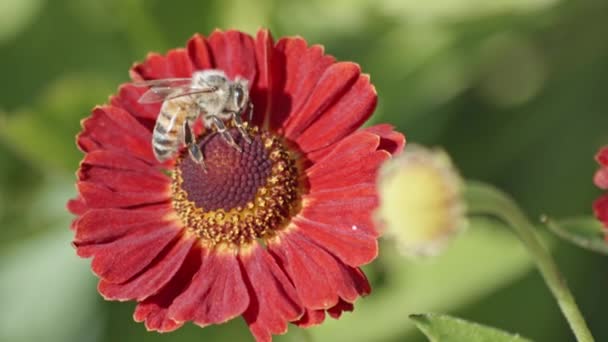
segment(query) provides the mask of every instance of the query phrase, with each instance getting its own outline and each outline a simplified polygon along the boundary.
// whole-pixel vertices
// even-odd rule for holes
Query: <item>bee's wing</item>
[[[193,88],[189,85],[185,86],[177,87],[163,86],[153,87],[144,93],[137,101],[142,104],[146,104],[162,102],[166,100],[196,94],[213,92],[218,89],[214,87],[197,88]]]
[[[139,87],[177,87],[186,86],[191,84],[192,80],[191,78],[164,78],[166,79],[161,79],[141,81],[133,82],[132,85]]]

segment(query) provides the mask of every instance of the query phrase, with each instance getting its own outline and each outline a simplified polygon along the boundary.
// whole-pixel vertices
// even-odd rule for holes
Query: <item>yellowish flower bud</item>
[[[431,256],[439,254],[453,237],[467,226],[465,203],[462,194],[463,182],[447,154],[440,149],[428,149],[418,145],[409,144],[403,154],[388,161],[381,169],[378,177],[380,200],[380,205],[374,216],[387,237],[395,240],[401,252],[411,256]]]

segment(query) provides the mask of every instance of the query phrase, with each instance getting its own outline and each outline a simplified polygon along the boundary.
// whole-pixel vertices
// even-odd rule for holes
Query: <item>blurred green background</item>
[[[183,45],[194,32],[209,33],[215,28],[237,28],[253,34],[260,25],[271,29],[275,37],[300,34],[311,43],[319,43],[339,59],[359,62],[377,87],[380,103],[373,122],[389,121],[406,133],[409,141],[445,147],[465,176],[497,184],[513,195],[534,219],[544,212],[557,217],[591,214],[591,202],[599,193],[590,181],[596,166],[592,158],[598,147],[608,142],[608,1],[512,0],[313,0],[304,2],[269,0],[176,1],[150,0],[0,0],[0,8],[0,178],[0,341],[219,341],[252,340],[242,320],[203,329],[190,325],[168,335],[145,332],[144,325],[132,322],[133,303],[104,302],[96,291],[96,281],[86,260],[79,259],[71,247],[70,216],[64,208],[66,200],[74,195],[74,174],[81,156],[73,143],[80,123],[94,105],[103,103],[127,79],[129,66],[150,51],[162,51]],[[383,243],[380,259],[367,268],[375,293],[357,303],[355,311],[310,330],[308,335],[293,327],[280,341],[424,341],[406,317],[412,312],[443,312],[509,330],[540,341],[573,341],[567,325],[522,247],[505,227],[490,220],[474,219],[470,228],[441,257],[420,262],[401,258],[390,243]],[[608,266],[606,259],[547,237],[598,341],[608,341],[608,327],[605,323],[608,301],[602,290],[608,285]]]

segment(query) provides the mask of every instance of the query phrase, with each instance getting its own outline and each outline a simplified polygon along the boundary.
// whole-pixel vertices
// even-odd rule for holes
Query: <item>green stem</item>
[[[555,298],[562,312],[579,342],[592,342],[594,339],[567,285],[549,251],[542,244],[536,234],[534,227],[520,209],[510,197],[496,188],[480,183],[468,183],[466,189],[466,195],[470,213],[495,216],[503,220],[512,227],[534,260],[540,272]]]

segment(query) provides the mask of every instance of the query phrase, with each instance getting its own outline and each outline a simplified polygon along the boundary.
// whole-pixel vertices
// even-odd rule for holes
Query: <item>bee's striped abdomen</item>
[[[167,109],[165,103],[162,107],[154,128],[152,139],[152,145],[155,156],[160,162],[170,159],[177,151],[179,146],[180,132],[181,126],[183,123],[183,119],[181,113],[170,113]]]

